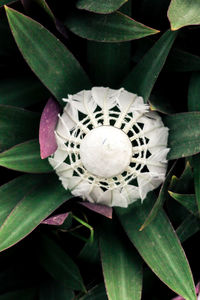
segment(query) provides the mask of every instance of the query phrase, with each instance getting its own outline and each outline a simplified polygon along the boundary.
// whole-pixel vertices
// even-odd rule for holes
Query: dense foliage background
[[[11,1],[0,0],[0,169],[1,173],[0,200],[0,292],[0,300],[15,299],[109,300],[170,299],[178,294],[188,300],[196,300],[194,286],[199,282],[199,256],[198,251],[200,223],[199,219],[200,207],[200,112],[200,48],[198,39],[200,32],[200,4],[198,0],[150,0],[97,0],[58,1],[32,0]],[[169,128],[169,163],[168,174],[162,187],[153,192],[149,193],[143,204],[139,200],[125,209],[120,208],[110,209],[85,206],[62,187],[47,160],[40,158],[39,135],[40,118],[48,99],[58,102],[61,110],[63,106],[62,98],[93,86],[123,87],[143,97],[146,102],[163,117],[163,121]],[[41,147],[45,147],[49,139],[42,142]]]

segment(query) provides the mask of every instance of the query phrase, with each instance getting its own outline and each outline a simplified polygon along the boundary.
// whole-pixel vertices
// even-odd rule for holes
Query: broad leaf
[[[176,231],[177,234],[181,242],[182,243],[199,231],[200,231],[200,222],[199,218],[195,217],[193,216],[195,215],[189,215],[179,226]]]
[[[57,208],[66,201],[72,197],[69,191],[67,191],[63,188],[55,175],[44,175],[43,180],[36,186],[23,198],[19,201],[7,217],[0,228],[0,251],[4,250],[13,245],[22,239],[31,232],[48,216]]]
[[[115,11],[120,8],[123,4],[124,4],[129,0],[113,0],[109,1],[105,0],[98,1],[88,0],[78,0],[77,5],[76,3],[77,8],[82,9],[93,12],[97,13],[108,14],[106,13],[111,13]]]
[[[6,7],[8,19],[13,35],[20,50],[25,59],[31,68],[43,83],[60,102],[62,98],[67,96],[68,93],[75,93],[83,89],[86,89],[90,87],[90,81],[78,62],[65,46],[53,35],[39,23],[14,10],[10,8]]]
[[[30,112],[23,109],[5,105],[0,105],[0,152],[22,142],[29,140],[37,136],[38,129],[39,125],[39,115],[36,113]]]
[[[161,36],[161,37],[154,45],[145,55],[128,76],[123,82],[122,85],[124,87],[128,90],[132,92],[136,93],[144,98],[146,103],[148,99],[158,76],[162,69],[170,50],[175,39],[177,34],[170,31],[168,31]]]
[[[47,236],[41,235],[40,254],[40,263],[51,276],[65,286],[65,288],[85,291],[85,289],[83,281],[78,268],[76,265],[63,249],[54,241]]]
[[[115,42],[128,41],[141,38],[153,34],[158,33],[158,31],[154,29],[148,27],[132,19],[128,16],[118,11],[108,15],[100,15],[87,12],[81,12],[77,11],[70,14],[65,22],[66,26],[74,33],[83,38],[96,41],[103,42]]]
[[[166,116],[163,119],[164,123],[169,129],[169,134],[168,147],[170,148],[170,152],[168,154],[167,158],[170,160],[188,156],[195,154],[200,152],[200,133],[199,129],[200,123],[200,112],[191,112],[187,113],[182,113]]]
[[[24,143],[19,144],[1,153],[0,154],[0,166],[2,166],[11,169],[23,172],[34,173],[42,173],[51,172],[52,168],[48,162],[48,160],[42,160],[40,157],[40,151],[39,144],[37,140],[32,140]]]
[[[106,287],[107,294],[109,300],[119,300],[124,299],[129,300],[141,300],[142,282],[142,266],[140,258],[133,248],[125,244],[119,235],[118,229],[116,229],[112,223],[108,222],[104,222],[100,238],[100,249],[104,279]]]
[[[178,294],[185,298],[187,300],[196,300],[194,284],[191,271],[180,243],[165,213],[161,209],[152,223],[142,231],[138,231],[147,216],[155,199],[154,193],[149,193],[143,204],[138,201],[132,205],[125,209],[121,208],[117,208],[116,211],[122,224],[128,236],[143,258],[155,274],[167,285]]]
[[[27,107],[39,102],[45,100],[49,98],[49,93],[47,89],[43,86],[37,78],[19,76],[13,79],[9,78],[1,79],[0,84],[0,104],[13,105],[13,106],[22,107]]]
[[[107,43],[88,41],[87,44],[87,58],[89,66],[89,71],[93,79],[94,85],[101,86],[108,86],[111,88],[118,88],[123,79],[127,75],[130,70],[131,58],[131,42],[121,43]],[[130,16],[131,14],[131,2],[126,3],[120,10],[123,13]],[[122,61],[124,63],[118,63]]]
[[[18,177],[11,181],[5,184],[0,187],[0,208],[1,206],[0,213],[0,227],[5,220],[12,210],[17,204],[20,201],[34,188],[42,181],[43,177],[43,175],[35,175],[27,174]]]
[[[199,1],[193,0],[187,1],[189,0],[171,0],[171,2],[168,11],[168,17],[171,24],[171,26],[172,30],[176,30],[179,29],[184,26],[192,25],[196,25],[200,24],[200,5]]]

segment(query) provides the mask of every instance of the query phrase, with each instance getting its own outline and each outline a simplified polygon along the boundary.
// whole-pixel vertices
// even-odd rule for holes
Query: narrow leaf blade
[[[43,83],[59,101],[68,94],[66,93],[75,93],[79,91],[90,87],[90,81],[78,62],[74,57],[61,42],[40,24],[26,16],[10,8],[6,7],[6,11],[11,29],[16,42],[25,59],[31,68]]]
[[[153,193],[149,193],[142,206],[139,201],[125,209],[120,208],[116,209],[119,218],[128,236],[143,258],[155,274],[167,285],[178,294],[189,300],[196,300],[195,289],[191,271],[183,250],[177,237],[163,210],[159,212],[153,222],[142,231],[139,230],[151,208],[152,204],[155,200]]]
[[[33,190],[17,203],[0,228],[0,252],[10,247],[22,239],[31,232],[48,216],[57,208],[66,201],[72,197],[69,191],[67,191],[63,188],[55,175],[44,175],[42,182],[33,189]]]

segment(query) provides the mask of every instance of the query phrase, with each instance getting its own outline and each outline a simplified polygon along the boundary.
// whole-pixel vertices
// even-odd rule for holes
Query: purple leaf
[[[52,216],[42,221],[41,224],[54,225],[58,226],[63,224],[66,218],[68,217],[69,213],[69,212],[61,214],[53,216]]]
[[[42,159],[46,158],[55,152],[57,148],[57,145],[54,132],[58,119],[58,114],[60,111],[60,107],[58,103],[52,98],[50,98],[44,108],[40,121],[39,136],[40,150],[40,154]]]
[[[97,213],[103,215],[108,218],[112,219],[112,207],[110,207],[98,204],[95,204],[87,202],[80,202],[78,203]]]

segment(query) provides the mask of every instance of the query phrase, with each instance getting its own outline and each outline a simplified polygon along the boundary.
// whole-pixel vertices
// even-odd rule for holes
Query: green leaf
[[[193,216],[195,215],[189,215],[179,226],[176,231],[177,234],[181,242],[182,243],[199,231],[200,231],[200,222],[199,218],[195,217]]]
[[[178,34],[170,31],[168,31],[161,36],[161,37],[145,55],[131,72],[125,80],[123,81],[122,86],[128,90],[132,92],[136,93],[144,98],[146,103],[149,97],[149,96],[158,76],[162,69],[176,36]]]
[[[19,144],[1,153],[0,154],[0,166],[2,166],[11,169],[23,172],[34,173],[42,173],[51,172],[52,168],[49,163],[47,159],[43,160],[40,157],[40,150],[38,140],[33,140],[23,143]]]
[[[5,184],[0,187],[0,208],[1,206],[0,213],[0,227],[2,224],[5,220],[12,210],[22,198],[42,181],[43,177],[43,175],[37,175],[27,174],[18,177],[11,181]]]
[[[0,251],[4,250],[18,242],[26,236],[31,232],[48,216],[57,208],[62,204],[72,197],[69,191],[66,191],[58,180],[56,175],[43,175],[43,180],[31,191],[23,198],[19,201],[7,217],[0,228]]]
[[[94,237],[92,241],[91,240],[87,241],[81,251],[78,256],[78,259],[87,263],[92,263],[90,264],[98,263],[100,259],[99,258],[99,239],[97,234],[95,231],[94,236]]]
[[[2,295],[0,295],[0,300],[20,300],[35,300],[37,295],[37,290],[32,288],[28,288],[30,289],[23,289],[15,291],[13,291],[6,293]]]
[[[188,93],[188,107],[189,111],[200,111],[199,97],[200,89],[199,84],[200,86],[200,74],[198,71],[197,73],[193,73],[193,74],[190,81]],[[196,197],[196,201],[198,209],[199,214],[200,216],[200,156],[199,154],[192,157],[193,161],[194,179],[195,191]]]
[[[170,150],[167,157],[169,161],[170,160],[188,156],[195,154],[200,152],[200,133],[199,129],[200,123],[200,112],[191,112],[187,113],[180,113],[163,117],[163,121],[165,125],[169,128],[169,133],[168,146]]]
[[[9,3],[16,2],[15,0],[0,0],[0,7],[4,5],[11,4]]]
[[[198,210],[198,207],[197,207],[195,195],[191,194],[183,194],[175,193],[171,191],[169,191],[170,196],[177,201],[182,205],[188,209],[192,214],[196,214]]]
[[[115,11],[120,8],[123,4],[127,2],[129,0],[113,0],[109,1],[105,0],[98,1],[88,0],[78,0],[77,5],[76,3],[77,8],[82,9],[93,12],[97,13],[108,14],[106,13],[111,13]]]
[[[83,281],[78,268],[71,258],[67,254],[57,243],[48,237],[42,234],[41,238],[40,261],[41,264],[45,269],[54,279],[58,281],[62,284],[67,288],[71,289],[80,290],[85,292],[85,289]]]
[[[126,245],[120,237],[118,230],[111,222],[104,222],[104,224],[100,238],[100,249],[103,271],[104,277],[107,293],[109,300],[119,300],[124,299],[129,300],[141,300],[142,282],[142,267],[141,260],[138,256],[134,249]]]
[[[5,105],[0,105],[0,151],[7,149],[17,144],[33,138],[37,136],[38,129],[39,125],[39,115],[36,113],[30,112],[23,109]]]
[[[52,278],[49,279],[44,282],[43,281],[40,287],[40,291],[39,300],[72,300],[74,299],[74,295],[73,290],[67,289],[66,288],[64,285],[59,282],[56,281]]]
[[[90,81],[78,62],[68,50],[59,40],[40,24],[26,16],[10,8],[6,7],[6,11],[11,29],[16,42],[22,54],[29,65],[42,82],[60,102],[62,98],[67,96],[68,93],[75,93],[83,89],[90,88]]]
[[[168,174],[160,190],[159,195],[150,212],[143,225],[141,226],[140,231],[141,231],[153,221],[156,217],[159,211],[163,206],[165,201],[167,200],[168,194],[168,188],[172,175],[174,171],[174,166],[175,168],[176,162],[172,167],[168,173]]]
[[[115,43],[105,43],[89,41],[87,43],[87,57],[89,67],[89,71],[93,80],[94,85],[101,86],[108,86],[111,88],[118,88],[123,79],[128,73],[130,69],[131,59],[131,42]],[[125,13],[130,16],[131,12],[131,4],[130,0],[127,4],[122,7],[121,12]],[[118,63],[122,61],[124,63]]]
[[[88,293],[79,299],[81,300],[108,300],[105,289],[103,282],[102,284],[100,284],[96,286],[87,292]]]
[[[156,201],[153,193],[149,193],[143,204],[138,201],[132,205],[125,209],[121,208],[117,208],[116,211],[122,224],[128,236],[143,258],[155,274],[170,288],[187,300],[196,300],[194,284],[191,271],[183,250],[177,237],[164,211],[160,210],[153,222],[142,231],[138,230],[144,222],[152,206],[152,202]]]
[[[171,25],[171,29],[174,30],[180,29],[182,27],[190,25],[196,25],[200,24],[200,5],[199,1],[193,0],[187,1],[189,0],[171,0],[171,2],[168,11],[168,17]]]
[[[47,89],[41,84],[39,80],[31,77],[27,77],[21,76],[22,77],[18,77],[11,79],[9,78],[1,79],[0,84],[0,104],[13,105],[13,106],[22,107],[27,107],[39,102],[45,100],[49,98],[49,93]]]
[[[100,15],[82,11],[77,11],[70,14],[65,22],[66,26],[74,33],[83,38],[96,41],[103,42],[117,42],[128,41],[141,38],[150,35],[158,33],[158,31],[142,24],[132,19],[128,16],[118,11],[108,15]]]

